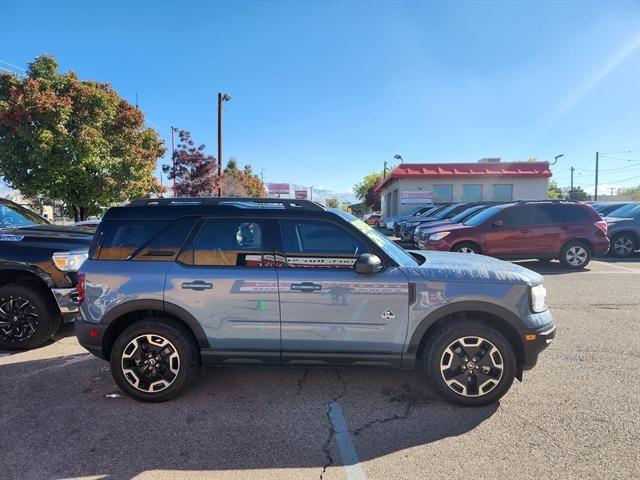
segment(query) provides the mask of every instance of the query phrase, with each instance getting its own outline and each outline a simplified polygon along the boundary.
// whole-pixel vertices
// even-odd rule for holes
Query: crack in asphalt
[[[306,368],[303,373],[301,377],[297,380],[297,385],[295,393],[294,392],[294,397],[296,397],[300,395],[304,384],[310,372],[310,368]]]
[[[329,425],[329,433],[327,438],[323,445],[323,451],[327,460],[322,469],[319,478],[323,480],[324,475],[329,467],[335,463],[329,447],[335,435],[335,430],[330,417],[331,407],[331,403],[336,402],[342,398],[346,393],[348,383],[342,376],[339,369],[335,369],[336,377],[338,382],[342,383],[342,392],[331,400],[327,405],[325,412]]]

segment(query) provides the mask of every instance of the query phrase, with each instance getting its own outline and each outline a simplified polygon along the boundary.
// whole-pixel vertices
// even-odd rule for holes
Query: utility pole
[[[574,169],[573,165],[570,170],[571,170],[571,191],[573,191],[574,187]]]
[[[174,132],[179,130],[171,125],[171,134],[172,154],[172,160],[173,188],[173,198],[176,198],[176,182],[175,177],[176,179],[175,160],[175,151]]]
[[[310,189],[310,199],[312,202],[313,198],[313,186],[311,186]]]
[[[218,155],[217,166],[218,170],[217,174],[218,178],[218,197],[222,197],[222,104],[224,101],[228,101],[232,98],[228,94],[218,93]]]
[[[387,161],[384,161],[383,178],[386,178],[387,166]]]
[[[598,197],[598,183],[599,163],[599,152],[596,152],[595,181],[594,201],[597,201]]]

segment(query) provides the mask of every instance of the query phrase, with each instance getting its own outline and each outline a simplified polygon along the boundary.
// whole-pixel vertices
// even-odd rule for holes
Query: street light
[[[231,100],[231,96],[225,93],[218,93],[218,197],[222,196],[222,133],[222,103]]]
[[[401,164],[403,164],[403,159],[401,155],[397,154],[392,157],[397,160],[400,160]]]
[[[554,161],[549,165],[551,166],[555,165],[557,163],[558,159],[564,156],[564,154],[559,154],[554,157]]]

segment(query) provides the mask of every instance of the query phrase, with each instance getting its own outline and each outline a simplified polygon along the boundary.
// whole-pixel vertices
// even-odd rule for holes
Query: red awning
[[[458,177],[459,178],[506,177],[514,177],[547,178],[552,176],[548,162],[497,162],[495,163],[448,163],[402,164],[394,168],[387,177],[377,184],[375,189],[376,193],[382,190],[384,185],[394,180],[402,178],[428,178],[437,179]]]

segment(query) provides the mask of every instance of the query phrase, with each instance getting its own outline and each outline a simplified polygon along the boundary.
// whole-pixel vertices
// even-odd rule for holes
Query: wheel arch
[[[179,306],[159,300],[134,300],[120,305],[111,310],[103,317],[101,324],[107,326],[102,340],[102,351],[104,358],[108,359],[113,345],[118,335],[126,328],[136,322],[154,316],[167,318],[182,324],[191,332],[194,340],[200,349],[209,348],[209,343],[203,328],[191,314]]]
[[[579,237],[571,237],[563,242],[560,248],[560,254],[564,248],[569,244],[572,242],[578,242],[584,244],[589,250],[590,255],[592,256],[595,254],[595,250],[591,241],[585,238]]]
[[[611,234],[611,242],[617,236],[622,234],[626,234],[631,235],[634,239],[636,243],[636,245],[640,244],[640,232],[637,232],[631,229],[626,228],[615,232]]]
[[[461,244],[467,243],[470,244],[477,246],[479,254],[483,254],[484,249],[482,245],[476,240],[460,240],[455,242],[452,246],[450,251],[454,251],[455,248]]]
[[[464,301],[444,306],[432,312],[422,320],[409,339],[407,351],[403,355],[403,368],[413,368],[417,367],[422,356],[428,347],[429,343],[448,322],[472,319],[481,320],[501,332],[513,347],[518,366],[517,378],[521,379],[523,365],[525,360],[524,345],[519,331],[525,326],[516,314],[501,306],[481,301]]]
[[[27,268],[26,266],[12,265],[2,265],[0,268],[0,287],[4,287],[11,284],[28,284],[36,287],[57,310],[58,305],[51,289],[56,286],[50,276],[45,272],[35,267]]]

